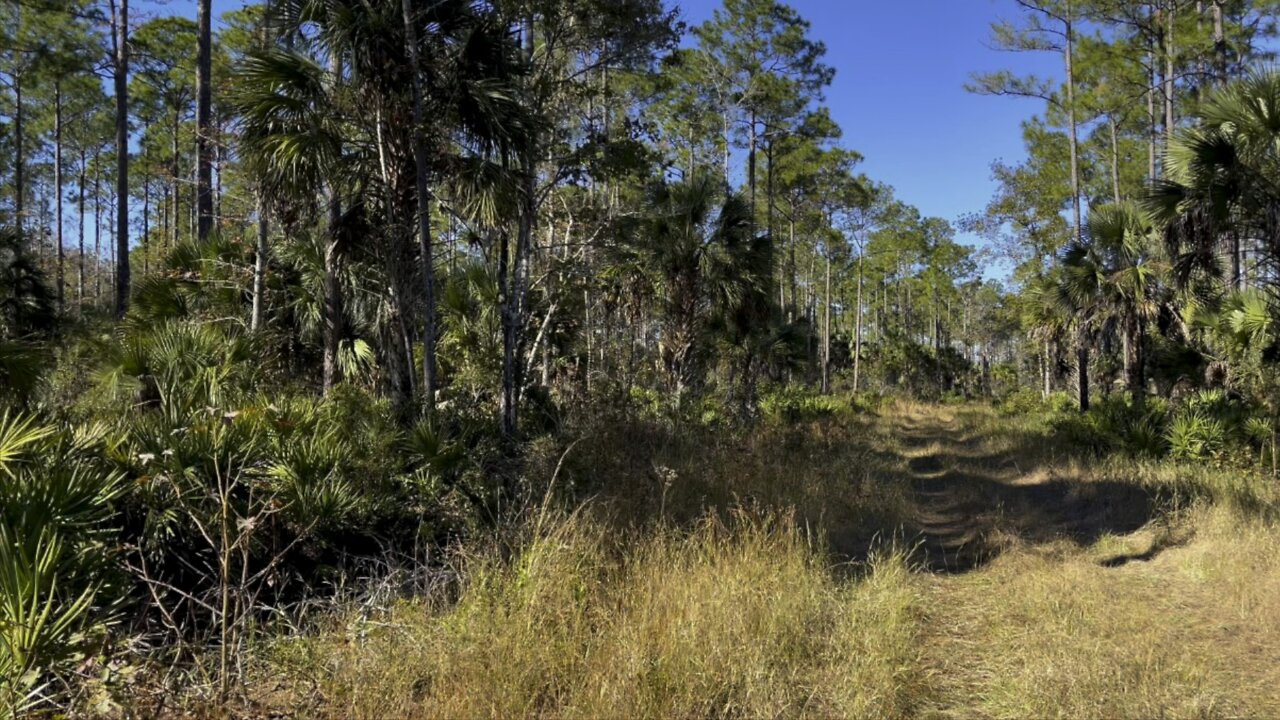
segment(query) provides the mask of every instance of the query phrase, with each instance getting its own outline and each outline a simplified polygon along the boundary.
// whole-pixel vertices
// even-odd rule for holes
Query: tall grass
[[[532,537],[512,561],[490,553],[466,560],[456,604],[436,598],[400,604],[375,617],[348,617],[330,634],[282,643],[275,652],[296,690],[312,702],[311,712],[328,717],[506,717],[549,715],[569,717],[838,716],[904,717],[912,714],[923,680],[917,673],[919,589],[900,554],[879,554],[856,579],[838,580],[817,543],[785,515],[736,513],[726,523],[710,517],[686,532],[664,527],[643,538],[618,538],[603,525],[580,516],[568,517]]]
[[[1280,528],[1275,484],[1256,473],[1143,459],[1100,457],[1064,446],[1041,417],[1000,417],[991,409],[898,403],[878,418],[842,414],[740,434],[666,431],[641,425],[596,428],[589,442],[548,453],[546,473],[532,460],[531,471],[560,479],[523,522],[485,539],[472,536],[441,574],[451,579],[412,599],[341,604],[317,626],[262,641],[244,689],[257,716],[281,709],[306,717],[694,717],[1187,718],[1280,716]],[[965,572],[934,575],[868,537],[891,538],[930,504],[938,522],[984,530],[974,536],[994,549]],[[1108,503],[1141,503],[1145,526],[1137,527]],[[1148,511],[1140,487],[1156,498]]]

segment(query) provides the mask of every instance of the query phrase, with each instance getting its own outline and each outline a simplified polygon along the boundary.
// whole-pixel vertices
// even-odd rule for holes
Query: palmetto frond
[[[330,180],[341,159],[343,136],[325,69],[313,60],[296,51],[271,49],[250,53],[241,64],[237,93],[232,102],[241,122],[240,148],[242,156],[260,180],[263,189],[274,199],[295,202],[313,200],[318,188]]]

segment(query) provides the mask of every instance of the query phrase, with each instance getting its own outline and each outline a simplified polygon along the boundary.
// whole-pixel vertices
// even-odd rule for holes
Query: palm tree
[[[1185,284],[1195,272],[1221,273],[1218,260],[1224,243],[1229,246],[1232,285],[1240,288],[1247,270],[1241,267],[1240,241],[1250,239],[1257,241],[1265,263],[1274,265],[1280,252],[1280,154],[1280,70],[1266,70],[1235,81],[1210,94],[1197,110],[1198,126],[1179,132],[1165,152],[1165,178],[1157,181],[1145,205],[1164,233],[1176,260],[1177,278]]]
[[[1070,321],[1070,316],[1061,303],[1057,283],[1057,272],[1038,276],[1028,283],[1023,293],[1019,296],[1021,303],[1021,324],[1027,329],[1029,337],[1039,347],[1042,375],[1042,397],[1047,399],[1052,391],[1055,368],[1058,364],[1060,350],[1066,343]]]
[[[284,222],[286,231],[294,230],[316,202],[316,189],[344,175],[343,124],[335,112],[333,88],[323,66],[300,52],[268,49],[251,54],[241,63],[239,92],[233,103],[241,122],[240,149],[247,170],[258,179],[259,192]],[[342,323],[340,285],[335,281],[341,270],[338,227],[330,226],[324,256],[326,277],[336,279],[325,283],[322,387],[326,391],[336,382],[337,352]]]
[[[293,40],[290,48],[253,52],[244,63],[238,107],[244,120],[242,150],[263,178],[264,190],[291,203],[295,215],[315,205],[318,186],[341,190],[349,210],[331,223],[331,248],[326,251],[326,274],[339,275],[341,224],[359,219],[378,241],[360,249],[375,254],[382,265],[381,362],[392,399],[404,411],[414,391],[413,311],[421,321],[425,404],[434,402],[436,340],[435,279],[429,230],[430,178],[443,167],[473,169],[458,157],[510,157],[524,131],[522,110],[509,89],[519,70],[518,53],[504,27],[490,12],[467,0],[447,0],[416,11],[412,4],[370,3],[342,0],[302,0],[281,6],[282,28]],[[327,296],[326,369],[336,359],[341,298]],[[417,234],[417,271],[423,290],[419,298],[412,291],[415,252],[408,239]],[[316,56],[325,55],[332,61],[323,67]],[[325,285],[335,294],[338,282]]]
[[[1162,281],[1165,266],[1153,252],[1156,237],[1154,227],[1148,216],[1133,202],[1098,206],[1090,210],[1083,242],[1070,244],[1064,252],[1062,287],[1073,308],[1083,312],[1080,325],[1092,324],[1098,332],[1114,331],[1122,339],[1126,380],[1131,396],[1138,401],[1145,395],[1145,326],[1159,314],[1164,298]]]
[[[660,183],[651,188],[642,217],[632,224],[614,272],[642,277],[650,301],[656,305],[658,320],[658,356],[677,403],[703,380],[713,321],[736,324],[745,300],[759,280],[752,259],[755,253],[749,204],[737,194],[723,196],[722,182],[706,173],[681,184]]]

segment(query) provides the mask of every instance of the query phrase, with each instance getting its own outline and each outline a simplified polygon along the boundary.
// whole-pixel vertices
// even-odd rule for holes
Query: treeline
[[[990,394],[1016,385],[1017,322],[1002,287],[981,277],[975,255],[945,220],[926,217],[865,175],[822,100],[834,74],[801,16],[775,0],[731,0],[694,29],[659,0],[273,0],[214,18],[203,0],[195,18],[142,16],[125,1],[20,0],[3,5],[0,66],[0,446],[4,519],[0,531],[0,707],[9,712],[93,697],[126,704],[200,688],[226,698],[254,628],[380,552],[422,558],[525,513],[558,471],[543,456],[603,427],[631,428],[640,436],[789,419],[851,403],[836,391],[905,389],[929,397]],[[576,477],[584,488],[609,478]]]
[[[1017,19],[993,25],[994,43],[1010,50],[1054,53],[1063,59],[1062,72],[1055,80],[1000,72],[974,75],[972,91],[1043,101],[1043,112],[1023,124],[1028,159],[1019,165],[995,164],[998,196],[967,224],[987,235],[1013,265],[1023,335],[1022,376],[1036,377],[1043,397],[1067,390],[1080,410],[1089,410],[1103,394],[1103,407],[1086,418],[1092,443],[1143,452],[1236,462],[1274,450],[1277,407],[1274,388],[1276,243],[1273,227],[1276,128],[1272,114],[1280,99],[1280,79],[1267,65],[1276,33],[1275,2],[1234,0],[1126,2],[1098,0],[1036,0],[1020,3]]]

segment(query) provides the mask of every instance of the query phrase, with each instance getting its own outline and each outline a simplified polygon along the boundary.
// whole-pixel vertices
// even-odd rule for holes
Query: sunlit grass
[[[697,455],[693,443],[659,449],[655,464],[669,473],[626,476],[652,486],[604,493],[572,513],[539,514],[492,549],[473,548],[455,563],[456,582],[434,594],[370,609],[348,608],[309,632],[271,641],[248,692],[262,707],[306,708],[305,714],[326,717],[972,717],[1147,718],[1272,717],[1280,715],[1280,529],[1274,521],[1275,489],[1266,478],[1225,470],[1164,463],[1092,459],[1054,444],[1034,418],[998,418],[988,409],[969,406],[940,408],[904,403],[888,408],[880,419],[835,419],[782,436],[743,438]],[[923,475],[954,481],[1131,485],[1157,496],[1151,521],[1136,530],[1106,529],[1086,537],[1029,534],[1014,505],[993,514],[991,559],[952,576],[929,573],[902,551],[836,552],[830,529],[880,539],[865,547],[911,547],[903,528],[873,524],[911,519],[911,460],[941,456]],[[623,453],[605,444],[597,453]]]
[[[331,717],[515,717],[519,716],[614,717],[782,716],[905,717],[919,697],[922,678],[917,675],[919,587],[900,554],[877,555],[858,579],[838,580],[808,536],[784,516],[738,514],[727,524],[708,519],[689,532],[663,529],[627,548],[599,525],[580,517],[562,520],[535,538],[509,563],[485,556],[468,562],[459,601],[449,606],[423,601],[403,603],[376,617],[346,617],[334,631],[318,637],[285,642],[276,657],[321,714]]]

